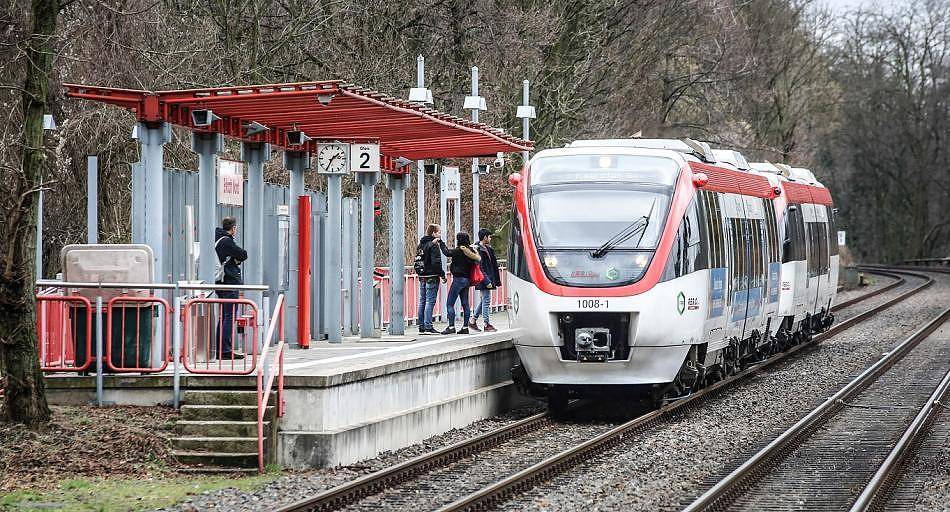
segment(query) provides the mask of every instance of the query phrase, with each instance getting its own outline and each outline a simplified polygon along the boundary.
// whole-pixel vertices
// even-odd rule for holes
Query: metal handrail
[[[264,473],[264,417],[275,377],[277,378],[277,397],[275,423],[272,427],[272,434],[276,434],[276,419],[283,416],[284,410],[283,390],[285,337],[284,332],[284,295],[280,293],[275,304],[264,339],[264,345],[256,366],[258,409],[257,419],[258,443],[258,466],[259,472]],[[265,361],[275,333],[279,333],[275,357],[270,366],[270,371],[265,381]]]
[[[115,283],[93,282],[75,282],[51,280],[45,280],[41,279],[36,281],[36,286],[42,286],[60,288],[95,288],[118,289],[134,288],[143,289],[155,289],[172,290],[176,289],[193,290],[227,290],[250,291],[269,291],[268,285],[243,285],[188,283],[177,284],[163,283]]]

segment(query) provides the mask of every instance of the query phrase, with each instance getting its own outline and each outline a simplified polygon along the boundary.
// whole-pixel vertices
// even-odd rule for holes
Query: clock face
[[[319,146],[317,157],[317,162],[318,172],[322,173],[339,174],[344,174],[349,170],[348,159],[348,149],[345,144],[327,144]]]

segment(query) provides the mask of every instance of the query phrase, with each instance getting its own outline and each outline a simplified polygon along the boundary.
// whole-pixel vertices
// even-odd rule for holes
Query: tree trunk
[[[26,47],[25,56],[27,64],[22,96],[24,126],[22,140],[22,170],[12,187],[16,194],[13,208],[7,213],[2,230],[3,237],[0,278],[0,355],[6,378],[6,413],[10,421],[22,423],[35,427],[49,421],[50,413],[45,394],[45,386],[40,367],[36,343],[34,296],[34,237],[37,209],[37,193],[41,185],[41,173],[45,159],[43,144],[43,115],[47,112],[49,84],[54,50],[54,41],[60,0],[32,0],[33,31]]]

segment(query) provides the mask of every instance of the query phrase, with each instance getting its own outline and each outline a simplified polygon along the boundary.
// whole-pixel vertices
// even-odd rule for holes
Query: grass
[[[281,468],[269,466],[267,474],[235,478],[220,476],[175,477],[156,479],[77,479],[64,481],[57,490],[45,491],[20,490],[0,495],[0,510],[9,511],[120,512],[147,510],[172,506],[185,500],[187,496],[230,487],[246,491],[255,491],[279,476]]]

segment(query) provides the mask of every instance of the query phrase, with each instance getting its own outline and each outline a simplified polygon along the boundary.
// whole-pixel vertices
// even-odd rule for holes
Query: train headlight
[[[553,268],[557,266],[558,262],[557,258],[554,256],[549,255],[544,257],[544,262],[545,266],[549,268]]]
[[[644,254],[639,254],[635,256],[634,261],[635,265],[642,268],[643,267],[648,263],[648,257]]]
[[[613,159],[608,156],[601,156],[598,160],[599,167],[605,169],[613,167]]]

